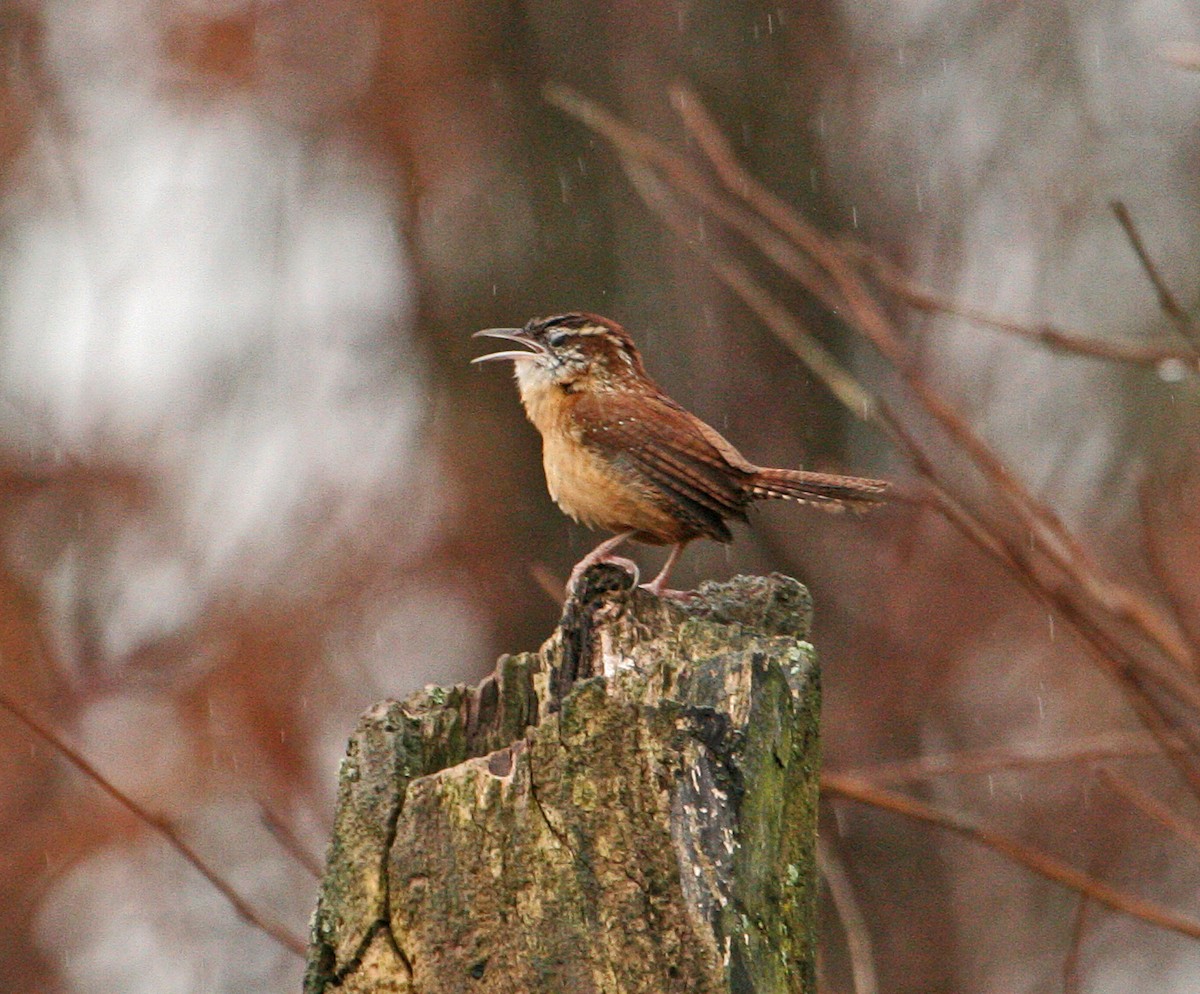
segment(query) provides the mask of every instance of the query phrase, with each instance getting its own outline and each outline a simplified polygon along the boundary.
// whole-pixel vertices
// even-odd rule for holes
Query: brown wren
[[[768,497],[793,500],[828,509],[863,508],[882,501],[889,484],[877,480],[788,469],[763,468],[749,462],[715,430],[676,403],[647,375],[638,349],[620,325],[596,314],[576,312],[529,321],[524,328],[486,329],[475,335],[508,340],[524,347],[476,357],[472,363],[512,359],[525,413],[542,435],[544,468],[549,494],[565,513],[587,526],[616,532],[575,565],[568,590],[588,567],[600,561],[617,561],[612,552],[626,540],[673,547],[662,570],[645,588],[661,596],[670,571],[688,542],[702,536],[727,544],[733,538],[725,519],[745,520],[748,504]]]

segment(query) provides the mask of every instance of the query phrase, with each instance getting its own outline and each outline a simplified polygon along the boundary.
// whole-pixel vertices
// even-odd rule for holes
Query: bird
[[[544,473],[549,494],[563,512],[586,527],[614,532],[577,563],[566,586],[569,593],[586,570],[599,562],[616,562],[639,578],[635,564],[614,554],[627,541],[672,547],[661,571],[642,587],[655,595],[687,598],[687,593],[666,589],[667,578],[688,543],[702,536],[725,544],[733,540],[728,520],[746,521],[749,504],[771,498],[801,502],[827,510],[866,509],[883,502],[890,484],[881,480],[754,465],[713,428],[675,402],[648,376],[640,353],[629,334],[617,322],[593,313],[577,311],[530,320],[522,328],[488,328],[472,336],[505,340],[521,346],[476,357],[470,362],[512,361],[523,409],[542,437]]]

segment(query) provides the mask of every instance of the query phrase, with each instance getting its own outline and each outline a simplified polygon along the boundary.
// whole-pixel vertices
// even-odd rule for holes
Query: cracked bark
[[[780,575],[705,585],[686,606],[629,589],[630,575],[611,565],[587,572],[552,638],[537,652],[501,657],[494,673],[476,687],[428,688],[403,702],[383,701],[362,717],[340,771],[337,819],[311,936],[305,992],[510,992],[558,994],[665,992],[815,992],[812,939],[816,882],[813,857],[817,795],[819,681],[807,635],[811,603],[802,585]]]

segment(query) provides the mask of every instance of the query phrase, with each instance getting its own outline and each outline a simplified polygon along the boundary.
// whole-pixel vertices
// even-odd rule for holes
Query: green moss
[[[811,606],[801,585],[776,576],[710,585],[686,608],[611,584],[594,584],[596,601],[569,605],[570,651],[557,633],[539,653],[502,656],[492,677],[478,687],[427,688],[401,704],[391,701],[372,710],[357,731],[341,771],[337,831],[317,913],[307,991],[317,994],[336,982],[349,990],[445,991],[480,990],[671,992],[811,992],[819,692],[813,650],[805,641]],[[552,675],[567,657],[578,674],[610,673],[576,681]]]

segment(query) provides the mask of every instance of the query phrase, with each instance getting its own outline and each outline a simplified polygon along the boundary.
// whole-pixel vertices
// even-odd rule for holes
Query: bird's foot
[[[698,596],[696,591],[688,591],[668,588],[653,581],[639,585],[642,589],[658,597],[683,602],[687,602]]]
[[[593,558],[589,556],[575,566],[566,584],[566,589],[568,596],[573,593],[579,580],[586,571],[592,567],[601,563],[616,566],[633,575],[633,586],[637,586],[640,579],[640,571],[636,563],[628,558],[612,555]]]
[[[634,579],[632,584],[636,586],[640,578],[639,570],[635,563],[631,560],[613,555],[614,550],[633,535],[634,531],[627,531],[613,536],[601,543],[575,565],[566,585],[567,596],[573,594],[579,578],[591,567],[599,563],[607,563],[615,565],[631,573]]]

